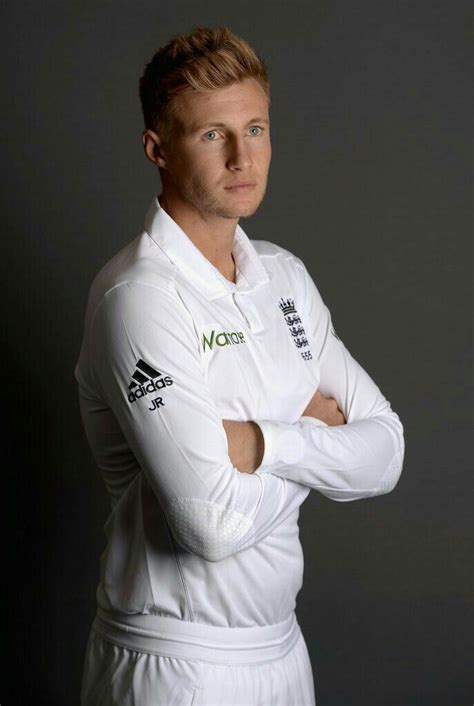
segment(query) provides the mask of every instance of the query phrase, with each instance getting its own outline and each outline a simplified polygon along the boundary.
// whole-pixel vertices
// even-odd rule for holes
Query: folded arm
[[[113,412],[142,470],[158,498],[176,540],[183,548],[209,561],[219,561],[262,540],[300,506],[309,493],[307,486],[270,474],[240,474],[230,460],[225,430],[204,378],[199,341],[191,316],[175,292],[136,282],[126,282],[108,292],[97,309],[93,321],[90,338],[91,373],[104,401]]]
[[[404,455],[404,441],[403,428],[399,418],[372,379],[351,355],[335,332],[329,311],[304,265],[299,261],[304,290],[302,296],[312,336],[312,354],[317,358],[320,371],[319,393],[335,400],[347,423],[331,427],[302,409],[302,417],[295,423],[287,423],[270,420],[256,420],[262,432],[264,440],[264,456],[261,464],[256,470],[255,475],[273,474],[298,481],[336,501],[347,501],[389,493],[395,486],[401,474]]]

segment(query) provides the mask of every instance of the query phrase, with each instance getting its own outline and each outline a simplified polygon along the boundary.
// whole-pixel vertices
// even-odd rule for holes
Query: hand
[[[346,424],[346,421],[343,414],[337,405],[337,403],[334,399],[324,397],[317,389],[315,393],[304,411],[302,416],[310,416],[321,420],[330,426],[336,426]]]
[[[244,422],[229,420],[223,420],[223,425],[227,436],[229,457],[234,467],[239,471],[245,473],[253,473],[261,464],[264,453],[264,442],[263,435],[259,426],[254,421]]]

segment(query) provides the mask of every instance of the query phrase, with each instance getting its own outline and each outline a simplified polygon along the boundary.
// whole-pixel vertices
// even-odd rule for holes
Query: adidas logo
[[[163,377],[162,373],[156,370],[140,358],[136,365],[136,369],[132,376],[132,380],[129,387],[128,401],[132,403],[150,393],[164,388],[173,384],[173,380],[168,376]]]

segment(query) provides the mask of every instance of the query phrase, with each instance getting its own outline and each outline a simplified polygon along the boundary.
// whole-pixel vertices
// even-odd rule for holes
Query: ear
[[[146,157],[154,164],[159,167],[166,168],[167,166],[165,157],[164,157],[161,140],[158,134],[150,129],[144,129],[142,135],[142,141]]]

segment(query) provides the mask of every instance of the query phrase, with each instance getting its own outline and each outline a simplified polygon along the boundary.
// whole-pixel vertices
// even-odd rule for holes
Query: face
[[[175,113],[175,137],[170,146],[160,145],[160,157],[155,161],[162,169],[163,193],[175,200],[186,202],[202,213],[233,219],[252,215],[257,209],[265,194],[271,155],[270,128],[267,96],[258,82],[250,78],[221,89],[217,89],[207,93],[185,93],[180,96]],[[252,186],[237,188],[230,188],[243,182]]]

